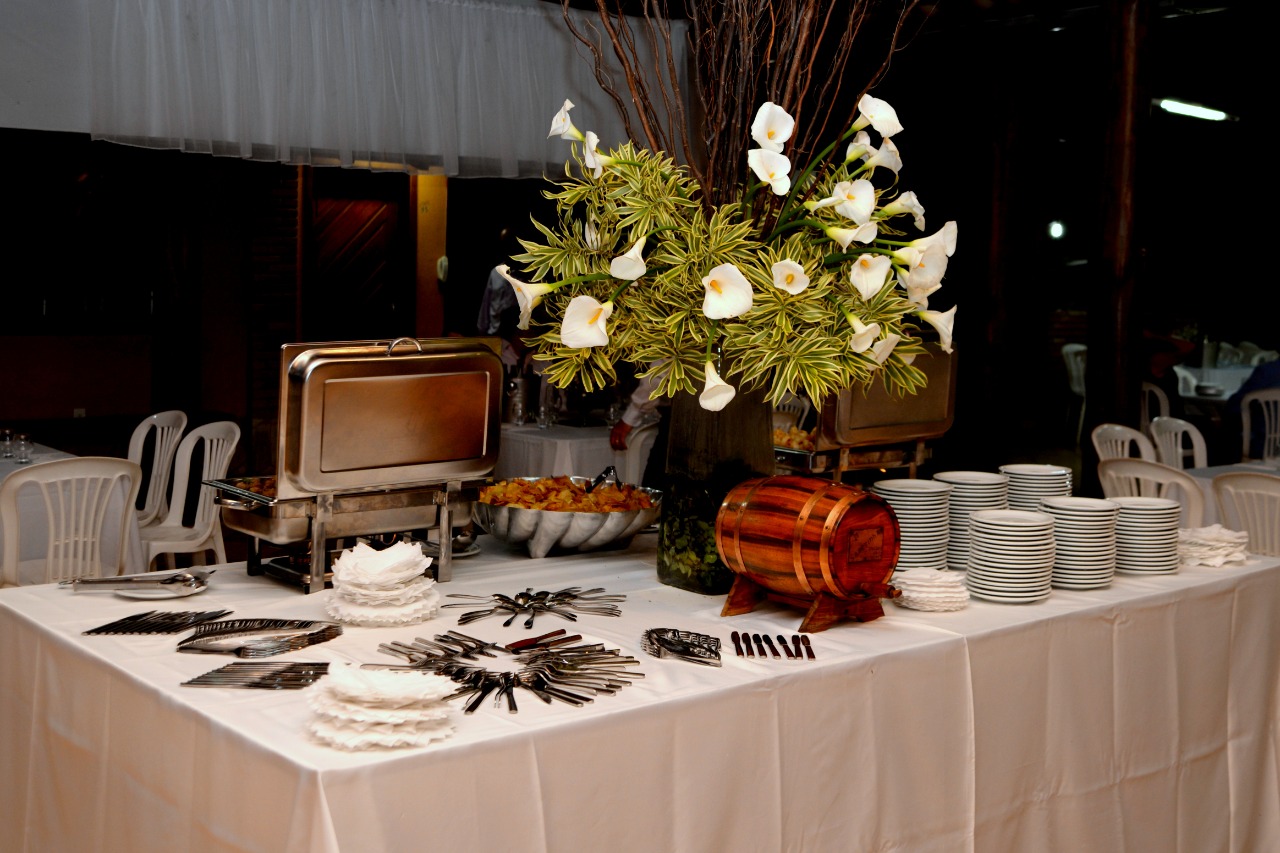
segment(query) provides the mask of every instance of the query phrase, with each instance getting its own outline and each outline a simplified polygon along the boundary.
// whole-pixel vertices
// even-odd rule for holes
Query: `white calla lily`
[[[944,244],[935,242],[926,246],[923,251],[919,247],[909,246],[901,248],[894,252],[894,257],[904,263],[909,271],[903,285],[909,289],[913,287],[920,289],[940,283],[945,274],[948,262]]]
[[[876,196],[875,188],[869,180],[860,179],[853,181],[844,181],[837,183],[833,189],[831,197],[835,204],[836,212],[860,225],[867,223],[875,210]]]
[[[891,202],[880,208],[879,215],[881,219],[906,214],[913,215],[915,227],[919,230],[925,230],[924,208],[917,198],[914,192],[908,191],[901,194]]]
[[[516,296],[519,309],[519,318],[517,328],[521,330],[528,330],[532,310],[540,303],[544,295],[554,290],[555,286],[542,283],[530,283],[521,281],[515,278],[510,274],[508,265],[500,265],[494,269],[511,284]]]
[[[846,164],[866,156],[871,147],[870,135],[865,131],[859,131],[854,137],[852,142],[847,147],[845,160]]]
[[[936,329],[940,337],[941,346],[944,352],[952,353],[953,330],[956,310],[956,305],[944,312],[925,310],[916,312],[916,316],[928,323]]]
[[[758,110],[751,126],[751,137],[762,149],[775,153],[782,153],[785,144],[790,138],[794,129],[794,119],[781,107],[771,102],[765,102]]]
[[[789,173],[791,166],[789,159],[781,154],[762,149],[751,149],[748,153],[748,165],[759,179],[769,184],[775,195],[785,195],[789,192],[791,184]]]
[[[854,130],[860,130],[870,125],[883,137],[887,138],[903,130],[895,111],[886,101],[864,94],[860,100],[858,106],[860,115],[853,125]]]
[[[709,411],[720,411],[736,396],[736,389],[725,381],[719,376],[711,362],[706,362],[705,371],[706,376],[704,388],[699,397],[699,403],[702,408]]]
[[[909,277],[904,284],[907,300],[923,309],[928,309],[928,296],[940,289],[941,282],[912,282]]]
[[[604,165],[608,165],[612,158],[599,154],[596,150],[599,140],[598,135],[589,130],[585,135],[583,146],[583,161],[585,166],[592,170],[593,177],[598,178],[602,175]]]
[[[850,272],[850,281],[862,297],[864,301],[868,302],[876,296],[884,286],[892,269],[892,259],[886,255],[862,254],[852,265]]]
[[[568,114],[574,106],[571,100],[566,99],[562,107],[554,116],[548,138],[559,135],[562,139],[570,140],[583,141],[584,136],[573,124]]]
[[[892,353],[894,348],[902,340],[901,336],[895,333],[890,333],[881,340],[877,341],[871,348],[871,354],[878,365],[883,365],[888,359]]]
[[[873,221],[865,223],[854,229],[848,229],[828,226],[823,229],[825,234],[840,245],[842,249],[846,249],[854,241],[865,244],[869,243],[875,240],[878,234],[878,225]]]
[[[594,219],[588,217],[584,223],[583,230],[584,241],[589,249],[598,250],[600,246],[599,234]]]
[[[586,348],[606,345],[608,341],[606,323],[613,310],[613,302],[602,303],[589,296],[581,295],[573,298],[566,308],[561,327],[561,341],[565,346],[575,348]]]
[[[957,248],[958,228],[956,221],[947,221],[939,231],[932,235],[911,241],[910,246],[923,250],[932,245],[941,245],[948,257],[952,256]]]
[[[802,265],[790,259],[784,259],[773,264],[771,268],[774,286],[793,295],[798,294],[808,287],[810,280]]]
[[[861,353],[866,351],[880,335],[881,328],[878,323],[866,324],[851,313],[846,316],[854,329],[854,334],[850,341],[850,348],[855,353]]]
[[[633,246],[624,254],[613,259],[610,264],[610,274],[616,278],[629,281],[633,281],[644,275],[647,269],[642,253],[648,235],[639,238]]]
[[[753,292],[750,284],[738,268],[732,264],[721,264],[711,270],[709,274],[701,280],[706,292],[703,305],[703,314],[710,319],[724,319],[736,317],[747,312],[753,304]]]
[[[897,146],[889,139],[884,139],[881,146],[877,149],[870,150],[866,156],[865,163],[866,168],[873,170],[877,168],[887,168],[896,175],[901,169],[903,164]]]

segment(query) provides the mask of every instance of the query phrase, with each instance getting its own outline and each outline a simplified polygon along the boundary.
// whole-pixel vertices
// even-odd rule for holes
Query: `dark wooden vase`
[[[731,489],[743,481],[770,473],[773,468],[771,409],[762,391],[740,392],[721,412],[709,412],[701,408],[695,394],[680,394],[673,398],[664,490],[660,519],[657,576],[664,584],[707,595],[727,594],[735,575],[721,559],[716,545],[715,522],[722,502]]]
[[[777,476],[752,479],[735,487],[727,494],[716,520],[716,543],[723,560],[736,575],[722,612],[722,617],[749,612],[766,598],[808,611],[799,630],[820,631],[845,618],[868,622],[884,614],[880,599],[898,595],[889,582],[899,555],[899,525],[892,509],[884,500],[857,487],[813,477]]]

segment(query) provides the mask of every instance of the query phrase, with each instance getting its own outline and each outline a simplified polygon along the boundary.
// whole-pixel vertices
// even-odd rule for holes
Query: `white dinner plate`
[[[176,585],[169,587],[129,590],[122,589],[114,590],[116,595],[126,598],[142,600],[150,600],[171,599],[187,597],[201,593],[210,588],[207,582],[198,586],[190,586]]]

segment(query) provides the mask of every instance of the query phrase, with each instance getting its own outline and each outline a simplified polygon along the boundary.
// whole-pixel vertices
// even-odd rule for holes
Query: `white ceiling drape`
[[[604,149],[626,137],[616,109],[594,80],[589,53],[568,33],[559,4],[525,0],[97,0],[90,5],[91,132],[96,139],[282,162],[434,170],[453,176],[517,177],[559,172],[570,153],[560,138],[546,139],[552,116],[567,97],[578,105],[571,115],[580,129],[597,131]],[[676,67],[685,68],[685,23],[675,22]]]

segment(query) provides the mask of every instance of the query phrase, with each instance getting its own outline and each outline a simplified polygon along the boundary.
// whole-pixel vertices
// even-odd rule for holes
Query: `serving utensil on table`
[[[269,689],[300,689],[314,683],[328,673],[328,662],[236,662],[211,671],[188,681],[182,682],[182,686]]]
[[[215,611],[149,611],[120,619],[96,628],[82,632],[86,635],[107,634],[168,634],[179,633],[204,622],[220,619],[231,614],[232,610],[217,610]]]
[[[186,569],[174,571],[148,572],[122,575],[111,577],[79,577],[59,582],[59,586],[71,587],[74,592],[83,589],[108,590],[137,590],[151,588],[171,588],[182,587],[198,590],[204,588],[215,569]]]
[[[241,619],[201,624],[193,634],[178,643],[178,652],[234,654],[239,657],[266,657],[293,651],[335,638],[344,632],[340,623],[310,620],[262,619]]]

